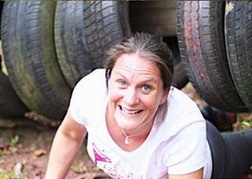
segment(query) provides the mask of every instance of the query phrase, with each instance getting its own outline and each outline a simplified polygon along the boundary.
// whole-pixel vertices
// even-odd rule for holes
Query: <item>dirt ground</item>
[[[46,127],[46,124],[41,124],[37,122],[31,122],[31,118],[14,119],[14,125],[10,121],[10,125],[6,125],[5,127],[1,126],[1,121],[5,121],[9,120],[0,117],[0,179],[43,179],[46,168],[49,153],[53,138],[55,134],[58,124],[50,125],[52,127]],[[104,178],[102,172],[96,167],[94,165],[87,155],[85,148],[85,144],[84,142],[83,147],[74,163],[71,168],[66,178],[72,179],[83,178]],[[188,88],[184,91],[200,106],[204,106],[205,102],[200,99],[192,88]],[[239,129],[246,125],[250,125],[250,128],[252,123],[247,121],[238,122],[234,128]],[[251,121],[252,115],[250,114],[245,114],[245,117]],[[247,179],[252,177],[252,176],[246,176]]]
[[[40,130],[29,127],[17,127],[9,129],[0,129],[0,179],[9,179],[15,178],[22,179],[26,178],[31,179],[42,179],[44,175],[51,145],[56,129]],[[96,167],[94,165],[87,155],[84,144],[83,143],[83,147],[74,163],[71,168],[66,178],[78,178],[82,177],[87,178],[96,178],[93,176],[98,176],[103,173]]]

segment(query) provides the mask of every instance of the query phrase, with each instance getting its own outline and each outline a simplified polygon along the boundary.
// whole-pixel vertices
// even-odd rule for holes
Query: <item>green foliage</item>
[[[11,139],[10,145],[13,146],[17,145],[20,139],[21,138],[17,135],[16,135],[12,138]]]
[[[22,173],[17,175],[12,171],[1,171],[0,169],[0,179],[27,179],[27,177],[25,173]]]
[[[10,148],[9,148],[13,153],[17,152],[18,148],[17,147],[18,142],[19,144],[20,137],[17,135],[15,135],[12,139],[11,137],[10,144]]]
[[[240,123],[240,130],[247,129],[248,128],[252,128],[252,120],[250,118],[242,117],[244,116],[239,116],[238,120]]]

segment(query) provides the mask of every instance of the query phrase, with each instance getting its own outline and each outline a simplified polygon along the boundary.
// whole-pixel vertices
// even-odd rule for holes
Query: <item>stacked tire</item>
[[[181,58],[187,72],[188,77],[199,94],[208,104],[224,111],[233,112],[247,112],[252,111],[251,105],[252,101],[252,60],[250,50],[252,43],[252,35],[251,6],[251,2],[241,1],[228,2],[222,1],[179,1],[178,6],[177,21],[178,30],[177,34],[180,50]]]
[[[10,118],[8,117],[14,118],[24,116],[25,113],[29,111],[29,110],[22,102],[17,95],[12,86],[8,78],[4,73],[0,71],[0,115],[1,117]]]
[[[251,3],[244,1],[231,1],[227,2],[221,1],[182,1],[170,3],[159,1],[148,2],[126,1],[54,1],[50,2],[44,1],[26,1],[22,2],[8,1],[4,2],[1,20],[1,35],[3,54],[11,86],[25,108],[25,112],[29,109],[54,120],[62,120],[68,106],[72,90],[79,80],[96,68],[103,68],[104,52],[114,44],[136,32],[144,31],[162,36],[174,53],[175,59],[174,65],[175,73],[174,85],[181,89],[188,83],[188,77],[196,90],[203,99],[212,106],[225,111],[238,112],[247,112],[252,110],[252,88],[251,72],[252,66],[250,48],[251,40]]]
[[[139,2],[117,1],[30,1],[17,2],[13,1],[8,2],[4,2],[1,20],[1,29],[2,49],[9,80],[13,87],[13,90],[27,109],[34,111],[47,117],[53,120],[61,120],[66,112],[71,94],[73,88],[80,79],[95,69],[103,67],[103,60],[104,52],[114,44],[136,32],[145,31],[166,37],[168,43],[172,41],[169,37],[176,38],[176,28],[175,19],[164,24],[161,19],[169,19],[169,14],[175,14],[176,8],[176,3],[166,3],[166,11],[161,2],[152,2],[140,3],[144,6],[140,6]],[[171,45],[176,58],[175,66],[177,67],[178,75],[174,84],[181,88],[189,81],[181,63],[178,46]],[[142,7],[141,13],[145,13],[145,18],[152,18],[155,25],[148,24],[148,21],[141,22],[138,17],[139,13],[138,7]],[[159,19],[158,24],[153,18],[159,10],[163,11],[157,15]],[[173,29],[168,33],[164,30],[155,31],[156,25],[161,29]],[[138,25],[140,21],[142,25]],[[173,41],[177,44],[177,40]],[[144,27],[147,29],[140,29]]]
[[[225,36],[228,61],[232,77],[236,88],[242,100],[251,112],[252,110],[252,50],[252,18],[251,20],[252,12],[252,2],[248,1],[228,1],[226,5],[225,12]]]
[[[38,1],[34,2],[24,1],[26,2],[5,2],[2,14],[1,27],[1,32],[3,53],[6,67],[8,72],[9,78],[17,94],[26,106],[30,109],[48,117],[54,119],[62,119],[68,105],[71,90],[64,78],[59,67],[55,50],[54,41],[54,33],[53,29],[54,25],[54,19],[56,4],[55,2]]]
[[[23,103],[19,98],[12,86],[7,75],[6,74],[6,70],[3,69],[3,65],[4,63],[2,59],[2,55],[0,55],[0,117],[7,118],[13,118],[24,117],[24,114],[30,110],[23,104]],[[3,2],[0,2],[0,12],[2,12],[3,4]]]

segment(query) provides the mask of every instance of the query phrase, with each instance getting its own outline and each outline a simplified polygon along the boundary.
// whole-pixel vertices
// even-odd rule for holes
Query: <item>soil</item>
[[[45,130],[38,129],[27,127],[22,126],[9,129],[7,128],[2,128],[0,132],[0,179],[9,178],[17,178],[24,179],[22,178],[35,179],[42,179],[45,172],[51,145],[57,128],[52,128]],[[94,178],[102,174],[103,174],[93,163],[88,156],[85,149],[85,144],[83,144],[83,147],[78,156],[74,162],[66,178]]]
[[[17,119],[12,119],[0,118],[0,179],[10,179],[14,178],[23,179],[40,179],[44,178],[47,163],[51,145],[56,131],[59,123],[50,122],[45,118],[33,113],[31,113],[26,115],[26,117]],[[72,179],[83,178],[106,178],[103,172],[99,170],[89,158],[85,149],[85,141],[83,147],[68,173],[66,178]],[[206,105],[206,103],[198,97],[193,88],[187,88],[183,91],[186,93],[200,106]],[[237,129],[241,127],[241,123],[239,123],[234,125]],[[252,119],[251,113],[246,115]],[[252,177],[250,176],[246,176],[247,179]],[[4,121],[5,125],[1,125]]]

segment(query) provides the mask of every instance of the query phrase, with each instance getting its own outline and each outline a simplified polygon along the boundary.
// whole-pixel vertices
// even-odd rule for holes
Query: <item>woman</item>
[[[210,123],[206,123],[197,106],[192,100],[176,88],[172,87],[173,71],[173,58],[170,50],[161,38],[144,33],[139,33],[121,41],[109,50],[106,57],[106,69],[97,69],[82,79],[74,89],[68,111],[56,134],[51,151],[46,174],[46,178],[64,178],[68,171],[70,166],[78,152],[87,133],[88,133],[88,142],[87,147],[89,155],[96,165],[113,178],[191,178],[195,179],[199,178],[222,177],[229,177],[229,164],[219,171],[218,166],[213,159],[218,156],[218,160],[224,163],[226,159],[221,151],[226,152],[227,147],[225,142],[218,132]],[[242,152],[252,146],[252,130],[247,130],[242,136],[238,134],[233,136],[241,136],[236,142],[247,143],[239,154],[241,158]],[[247,155],[241,170],[231,175],[239,175],[252,164],[252,156]],[[227,139],[233,142],[233,137],[227,135]],[[210,136],[205,134],[210,131]]]

